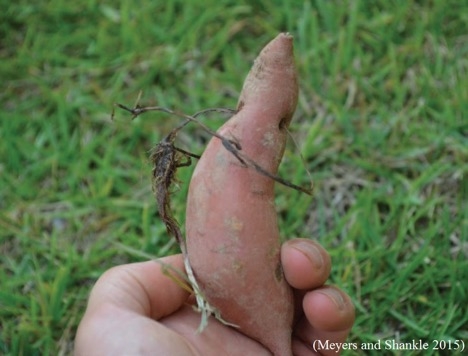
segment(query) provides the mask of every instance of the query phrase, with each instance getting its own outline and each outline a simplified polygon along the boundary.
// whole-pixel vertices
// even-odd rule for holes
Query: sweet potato
[[[214,137],[209,143],[197,165],[190,184],[187,206],[186,223],[188,260],[206,300],[220,311],[221,317],[228,322],[238,325],[241,332],[259,341],[275,355],[291,355],[291,336],[293,317],[293,298],[291,289],[285,280],[280,261],[280,240],[274,201],[274,181],[250,166],[241,163],[223,144],[219,138]],[[250,158],[267,171],[276,175],[285,147],[288,127],[297,104],[298,88],[293,56],[293,39],[289,34],[281,33],[261,51],[246,79],[239,100],[236,114],[221,127],[217,133],[240,143],[242,155]]]

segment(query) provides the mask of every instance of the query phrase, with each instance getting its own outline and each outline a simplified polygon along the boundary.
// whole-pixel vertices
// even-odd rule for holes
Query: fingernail
[[[304,254],[317,269],[322,269],[323,265],[324,267],[324,262],[323,257],[319,249],[313,244],[312,243],[299,240],[292,243],[292,247]]]
[[[345,305],[346,303],[341,293],[337,290],[333,288],[329,288],[318,291],[318,292],[328,297],[337,307],[340,311],[341,311],[345,309]]]

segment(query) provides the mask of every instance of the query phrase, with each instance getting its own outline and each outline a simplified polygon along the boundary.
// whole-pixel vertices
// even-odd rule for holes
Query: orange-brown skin
[[[280,239],[274,200],[274,181],[251,168],[244,167],[235,156],[224,147],[218,138],[212,138],[198,163],[191,181],[188,199],[186,224],[188,257],[196,277],[208,302],[219,310],[223,319],[240,327],[240,331],[262,343],[275,355],[286,356],[291,355],[291,334],[294,310],[292,291],[285,280],[280,263]],[[292,37],[287,34],[280,34],[263,49],[246,79],[239,100],[238,111],[219,131],[220,135],[238,140],[242,148],[242,154],[251,158],[269,172],[276,174],[284,151],[287,134],[286,130],[297,104],[298,89],[293,57]]]

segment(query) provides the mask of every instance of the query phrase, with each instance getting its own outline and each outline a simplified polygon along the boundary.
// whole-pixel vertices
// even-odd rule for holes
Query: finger
[[[304,290],[310,290],[321,286],[325,283],[329,276],[331,268],[331,263],[330,258],[326,250],[313,240],[301,238],[297,238],[288,241],[282,245],[281,254],[281,259],[284,272],[287,282],[294,288]]]
[[[175,281],[168,276],[168,273],[175,274],[174,270],[179,271],[185,274],[183,259],[181,254],[162,258],[157,260],[118,266],[110,269],[101,276],[92,290],[88,304],[88,308],[87,312],[108,304],[112,304],[119,308],[152,318],[157,320],[174,312],[187,300],[189,293],[178,285]]]
[[[303,303],[304,317],[300,320],[295,332],[299,340],[294,347],[299,350],[305,346],[309,349],[324,355],[336,355],[338,348],[342,347],[350,331],[355,319],[355,310],[351,300],[347,294],[335,287],[329,286],[326,286],[309,292],[304,296]]]

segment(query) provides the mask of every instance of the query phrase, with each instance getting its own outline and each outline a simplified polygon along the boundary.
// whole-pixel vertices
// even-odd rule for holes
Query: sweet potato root
[[[239,326],[241,332],[259,341],[275,355],[291,355],[291,334],[293,318],[293,302],[292,291],[284,277],[280,260],[280,240],[274,201],[274,180],[243,164],[225,148],[219,138],[214,137],[209,143],[196,168],[191,180],[188,197],[186,222],[188,259],[204,296],[210,304],[219,310],[223,319]],[[297,104],[298,88],[293,56],[293,40],[291,35],[282,33],[267,45],[259,55],[245,81],[238,104],[237,113],[217,132],[223,136],[238,141],[243,155],[251,158],[268,172],[276,175],[285,147],[288,127]]]

